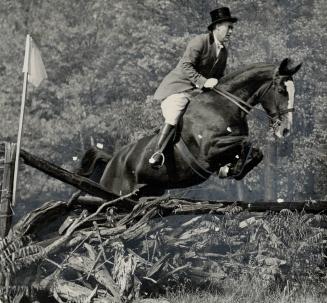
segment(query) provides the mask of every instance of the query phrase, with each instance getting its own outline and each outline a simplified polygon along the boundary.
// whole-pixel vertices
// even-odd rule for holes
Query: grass
[[[276,290],[268,292],[257,283],[252,285],[249,281],[240,281],[239,285],[229,285],[229,292],[217,293],[206,291],[190,291],[184,288],[182,288],[176,292],[167,291],[165,298],[171,303],[277,303],[327,303],[327,294],[325,295],[321,294],[321,289],[319,290],[312,288],[308,289],[305,287],[302,289],[296,289],[290,290],[286,289],[282,290]]]

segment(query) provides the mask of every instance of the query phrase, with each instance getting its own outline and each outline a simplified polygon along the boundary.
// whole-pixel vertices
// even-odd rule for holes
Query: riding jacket
[[[153,99],[162,101],[170,95],[187,91],[197,88],[202,89],[204,84],[208,78],[215,78],[219,79],[224,75],[224,71],[226,67],[227,55],[227,51],[225,47],[222,47],[217,58],[217,48],[213,34],[209,33],[196,36],[190,41],[182,57],[177,65],[163,80],[156,91]]]

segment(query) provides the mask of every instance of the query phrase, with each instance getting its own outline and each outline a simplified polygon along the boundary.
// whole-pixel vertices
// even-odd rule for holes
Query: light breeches
[[[165,119],[165,123],[167,123],[171,125],[176,126],[179,121],[180,118],[184,113],[189,102],[189,98],[188,100],[189,95],[186,93],[179,93],[177,94],[173,94],[168,97],[161,103],[161,107],[163,115]]]

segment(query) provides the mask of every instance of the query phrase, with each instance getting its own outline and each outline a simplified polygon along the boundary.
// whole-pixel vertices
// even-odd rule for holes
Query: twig
[[[105,250],[103,246],[102,238],[101,237],[98,225],[97,224],[94,220],[93,223],[93,224],[96,229],[97,238],[98,238],[101,251],[102,251],[103,256],[105,260],[108,259],[106,255]]]
[[[73,230],[74,230],[79,227],[86,222],[89,221],[97,215],[106,207],[112,205],[116,203],[132,196],[136,193],[134,192],[131,193],[126,195],[111,201],[109,201],[103,204],[98,208],[96,212],[87,217],[79,223],[77,223]]]
[[[93,271],[97,263],[101,256],[102,252],[99,252],[99,253],[93,263],[93,264],[89,269],[88,274],[87,272],[87,277],[86,279],[88,280],[92,271]]]
[[[79,190],[74,193],[72,195],[68,201],[67,204],[68,207],[72,205],[70,204],[72,204],[79,198],[82,193],[82,192],[83,191]]]
[[[155,254],[157,246],[157,242],[158,240],[157,241],[158,235],[158,231],[155,236],[154,243],[153,251],[152,254],[151,261],[153,261]]]
[[[46,258],[45,257],[45,261],[46,261],[56,266],[57,268],[62,270],[63,268],[62,263],[61,265],[50,259]]]

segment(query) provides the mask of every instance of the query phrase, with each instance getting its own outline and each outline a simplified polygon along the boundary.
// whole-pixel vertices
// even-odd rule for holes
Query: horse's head
[[[294,107],[293,109],[295,89],[292,77],[300,68],[302,64],[300,64],[292,68],[288,66],[289,62],[288,57],[282,61],[280,65],[275,71],[273,76],[273,80],[264,87],[261,93],[261,104],[271,118],[271,125],[274,131],[274,134],[279,138],[286,137],[289,135],[292,122]]]

